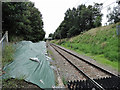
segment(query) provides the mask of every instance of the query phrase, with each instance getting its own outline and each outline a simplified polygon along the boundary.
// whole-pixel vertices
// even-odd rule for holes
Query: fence
[[[0,77],[2,75],[2,54],[4,54],[4,50],[6,45],[8,44],[8,31],[5,32],[4,36],[2,38],[0,37],[1,40],[0,40]],[[0,90],[2,88],[2,79],[0,79]],[[0,34],[1,34],[1,33]],[[2,36],[2,35],[1,35]]]
[[[0,41],[0,44],[1,48],[0,48],[2,52],[0,53],[3,53],[6,45],[8,44],[8,31],[6,31],[4,35]]]

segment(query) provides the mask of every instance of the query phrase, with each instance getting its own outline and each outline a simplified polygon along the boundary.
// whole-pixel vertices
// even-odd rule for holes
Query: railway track
[[[98,89],[104,90],[106,89],[105,84],[103,85],[103,80],[102,81],[99,79],[105,79],[104,81],[107,82],[108,81],[105,81],[106,79],[104,78],[110,78],[111,81],[112,77],[115,81],[116,79],[116,84],[118,79],[120,80],[120,78],[116,75],[106,70],[91,63],[78,56],[71,52],[70,52],[67,50],[59,46],[54,44],[50,44],[50,46],[51,46],[66,60],[78,71],[83,75],[86,80],[86,83],[83,82],[85,85],[83,86],[88,85]],[[71,83],[71,84],[74,88],[75,83],[74,85],[72,82],[68,82],[69,83],[68,85],[69,89],[71,87],[70,84]],[[77,84],[74,80],[74,84],[75,82],[78,86],[78,82]],[[114,84],[113,88],[115,86]],[[118,88],[117,85],[116,88]],[[81,82],[83,81],[79,81]]]

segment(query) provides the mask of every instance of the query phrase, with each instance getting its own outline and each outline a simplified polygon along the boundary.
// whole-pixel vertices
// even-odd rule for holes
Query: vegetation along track
[[[78,56],[59,46],[54,44],[50,44],[59,54],[67,60],[70,64],[76,68],[76,70],[77,70],[87,79],[85,80],[90,80],[90,82],[94,84],[97,88],[101,89],[105,89],[103,88],[105,87],[101,86],[100,81],[99,83],[95,81],[97,80],[94,79],[107,78],[115,77],[120,78],[118,76],[108,71],[103,69],[103,68],[97,66],[87,61],[82,58],[81,58]]]

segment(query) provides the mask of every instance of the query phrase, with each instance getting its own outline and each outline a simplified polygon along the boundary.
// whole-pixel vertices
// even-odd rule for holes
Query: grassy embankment
[[[118,24],[114,24],[107,26],[95,28],[88,31],[84,32],[83,33],[79,35],[68,39],[56,40],[50,41],[53,43],[59,44],[60,45],[71,50],[73,50],[77,52],[78,53],[83,54],[89,56],[98,62],[103,64],[111,66],[116,69],[118,69],[118,50],[119,52],[118,47],[118,37],[116,33],[116,25],[120,24],[120,23],[116,23]]]

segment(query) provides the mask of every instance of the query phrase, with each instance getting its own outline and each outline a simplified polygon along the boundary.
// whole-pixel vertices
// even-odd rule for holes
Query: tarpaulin
[[[50,66],[49,58],[47,58],[46,54],[47,52],[46,47],[46,43],[43,41],[37,43],[33,43],[30,41],[22,41],[18,43],[15,46],[16,50],[14,56],[14,61],[6,66],[5,66],[3,70],[6,72],[3,76],[3,79],[11,78],[24,79],[25,81],[33,83],[37,85],[41,88],[51,88],[55,85],[54,74],[54,73],[51,67]],[[38,60],[40,61],[37,61]]]

